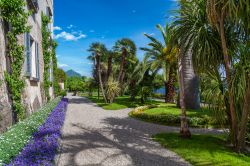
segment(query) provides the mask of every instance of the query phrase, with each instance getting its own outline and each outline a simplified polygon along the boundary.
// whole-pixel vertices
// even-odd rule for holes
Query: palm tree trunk
[[[186,109],[192,109],[196,110],[200,108],[200,104],[199,87],[199,80],[197,75],[195,74],[192,61],[192,50],[190,50],[190,49],[185,52],[183,47],[180,51],[181,51],[180,55],[183,57],[180,57],[182,62],[182,66],[181,71],[183,75],[183,88],[185,91],[184,96],[184,100]],[[180,102],[180,100],[177,104],[179,107]]]
[[[166,82],[164,82],[165,90],[165,103],[168,103],[167,97],[168,95],[168,83]]]
[[[122,57],[121,66],[120,64],[120,69],[118,77],[118,81],[120,82],[120,85],[122,81],[123,83],[122,76],[123,78],[124,69],[126,61],[126,55],[127,53],[125,48],[123,48]]]
[[[179,77],[180,93],[180,98],[181,114],[181,124],[180,133],[181,137],[186,138],[190,138],[191,136],[191,132],[189,131],[187,118],[186,114],[186,110],[185,95],[184,78],[183,70],[184,71],[182,68],[183,68],[183,56],[182,54],[180,55],[181,57],[179,61],[178,70]]]
[[[226,72],[226,77],[227,83],[229,87],[229,95],[230,111],[231,117],[232,129],[231,133],[232,132],[233,139],[232,141],[235,147],[237,146],[237,135],[238,135],[236,114],[234,106],[234,97],[230,90],[231,88],[231,83],[230,85],[231,79],[230,66],[230,62],[228,54],[228,52],[225,35],[224,28],[224,22],[225,14],[226,14],[224,9],[223,8],[222,13],[220,19],[220,35],[223,52],[224,59]]]
[[[107,82],[112,72],[112,60],[113,58],[111,52],[108,59],[108,63],[107,76],[106,80]]]
[[[237,151],[240,152],[242,150],[244,150],[245,140],[246,131],[247,127],[248,120],[250,109],[250,74],[248,77],[248,87],[246,91],[246,93],[244,99],[243,111],[241,119],[239,135],[238,136]]]
[[[96,57],[98,72],[97,70],[98,76],[98,78],[100,86],[102,92],[103,98],[106,104],[107,102],[107,101],[103,86],[102,77],[101,76],[100,61],[100,57],[97,53]]]
[[[166,86],[167,90],[167,92],[165,102],[168,103],[174,103],[175,91],[174,84],[175,80],[175,76],[174,72],[175,72],[173,67],[170,67],[169,78],[169,79],[165,86]]]

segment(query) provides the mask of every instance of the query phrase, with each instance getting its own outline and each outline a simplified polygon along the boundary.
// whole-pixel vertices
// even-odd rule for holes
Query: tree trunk
[[[130,84],[131,92],[130,100],[133,101],[135,101],[136,91],[136,81],[134,80],[132,80]]]
[[[113,59],[112,54],[111,52],[108,59],[108,63],[107,76],[106,80],[108,83],[109,78],[112,73],[112,57]]]
[[[242,150],[244,150],[245,143],[245,139],[247,126],[248,120],[250,109],[250,74],[248,77],[248,81],[247,85],[248,85],[244,99],[243,111],[241,119],[240,128],[238,137],[237,150],[239,153]]]
[[[120,67],[120,69],[118,77],[118,80],[121,84],[123,81],[122,78],[123,80],[122,76],[123,78],[124,69],[126,61],[126,57],[127,53],[125,48],[123,48],[122,55],[122,59]]]
[[[189,131],[187,118],[186,115],[186,110],[185,95],[184,80],[184,76],[183,71],[184,73],[183,66],[183,60],[185,59],[181,58],[185,55],[181,54],[180,56],[181,56],[180,60],[179,61],[178,71],[179,77],[180,93],[180,98],[181,114],[181,121],[180,136],[184,138],[190,138],[191,136],[191,132]]]
[[[100,83],[99,82],[100,82],[98,78],[98,100],[100,99]]]
[[[174,103],[175,91],[174,83],[175,81],[175,75],[174,71],[175,72],[173,67],[170,67],[169,78],[168,82],[166,83],[165,87],[167,90],[165,102],[168,103]]]
[[[181,51],[180,54],[182,56],[181,58],[182,68],[180,69],[183,76],[183,90],[185,91],[184,96],[184,100],[186,109],[194,109],[196,110],[200,108],[200,104],[199,85],[199,80],[197,75],[195,74],[192,61],[192,50],[190,50],[190,49],[185,52],[184,53],[184,48],[179,51]],[[176,104],[180,107],[181,107],[180,103],[180,99],[179,102]]]
[[[167,82],[164,82],[165,90],[165,103],[168,103],[167,97],[168,95],[168,86]]]
[[[103,98],[106,104],[107,102],[107,101],[104,90],[102,80],[101,74],[100,63],[100,57],[97,53],[96,57],[98,72],[97,70],[98,76],[98,78],[100,86],[102,92]]]
[[[237,134],[238,136],[237,129],[237,124],[236,113],[234,107],[234,99],[233,95],[230,90],[231,88],[231,83],[230,85],[231,80],[230,63],[226,41],[224,29],[224,22],[225,14],[225,9],[223,9],[222,12],[220,19],[220,35],[222,47],[224,59],[226,72],[226,77],[227,83],[229,87],[228,93],[229,95],[230,111],[231,117],[232,129],[231,133],[232,131],[233,140],[232,140],[235,147],[237,146]]]

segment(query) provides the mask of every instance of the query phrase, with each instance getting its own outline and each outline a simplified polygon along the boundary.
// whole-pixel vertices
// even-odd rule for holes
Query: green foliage
[[[42,15],[42,39],[43,37],[42,44],[43,50],[44,68],[44,76],[43,85],[45,93],[45,95],[48,101],[50,100],[49,89],[51,85],[51,83],[49,79],[50,73],[49,74],[50,64],[52,59],[51,50],[50,52],[51,42],[51,33],[48,29],[47,27],[50,21],[50,18],[47,16],[43,14]],[[55,49],[55,46],[52,48]]]
[[[24,59],[24,48],[23,46],[18,44],[18,41],[17,36],[29,31],[30,27],[29,27],[25,24],[27,24],[28,17],[30,13],[25,11],[25,5],[26,5],[25,1],[21,0],[1,0],[0,2],[1,16],[6,23],[6,24],[10,25],[11,28],[9,30],[7,34],[7,39],[8,54],[10,61],[11,71],[9,72],[5,72],[5,81],[7,82],[11,95],[11,96],[13,103],[13,108],[15,112],[16,112],[18,117],[16,117],[20,120],[25,118],[25,110],[22,104],[22,97],[21,99],[22,92],[25,86],[24,81],[21,77],[22,65],[23,67]]]
[[[111,104],[107,104],[103,102],[103,99],[99,99],[95,96],[87,98],[91,100],[91,101],[96,103],[99,106],[106,110],[118,110],[126,108],[134,108],[142,105],[139,98],[137,96],[134,101],[131,101],[130,98],[131,97],[125,96],[120,97],[122,96],[117,97],[115,101]],[[149,105],[153,105],[157,104],[162,102],[152,101],[146,101],[145,104]]]
[[[248,166],[250,162],[250,157],[245,155],[241,155],[233,152],[233,150],[226,146],[226,140],[224,136],[220,135],[197,135],[193,134],[191,139],[185,139],[181,138],[178,134],[174,133],[168,133],[164,134],[158,134],[153,136],[154,140],[155,140],[165,147],[175,152],[193,165],[197,166],[204,165],[213,165],[224,166],[228,165],[233,166]]]
[[[56,72],[56,76],[54,77],[57,77],[60,84],[61,83],[65,83],[67,78],[67,76],[65,72],[63,72],[65,71],[59,68],[57,68]]]
[[[0,165],[4,163],[7,163],[20,152],[27,143],[31,138],[33,133],[38,129],[38,127],[42,125],[47,118],[50,113],[56,106],[60,100],[60,98],[57,98],[52,101],[44,106],[38,111],[34,113],[29,117],[23,121],[22,121],[11,127],[8,131],[1,135],[0,136]]]
[[[113,102],[116,96],[117,97],[119,94],[121,89],[120,88],[119,83],[118,81],[114,81],[112,77],[111,77],[108,82],[107,85],[107,89],[106,93],[108,101],[111,103],[113,103]]]
[[[146,121],[159,124],[176,126],[180,124],[180,116],[181,110],[173,104],[160,104],[154,108],[150,107],[146,107],[142,109],[139,107],[140,112],[139,110],[138,112],[138,108],[137,108],[130,112],[130,116]],[[220,122],[213,118],[211,111],[206,109],[202,109],[204,110],[187,110],[188,120],[190,126],[195,127],[220,127]]]
[[[60,96],[61,90],[59,84],[59,79],[60,79],[57,74],[58,70],[57,65],[56,48],[58,44],[54,41],[53,41],[52,45],[52,49],[51,54],[53,65],[53,84],[54,92],[55,96]]]
[[[59,94],[59,96],[62,96],[63,97],[67,95],[67,94],[66,90],[61,90]]]
[[[83,79],[79,77],[71,77],[67,79],[67,87],[69,91],[74,92],[83,91],[84,85]]]

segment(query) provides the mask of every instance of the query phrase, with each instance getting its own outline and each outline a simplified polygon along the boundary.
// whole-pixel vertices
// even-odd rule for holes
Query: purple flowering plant
[[[60,130],[63,125],[65,117],[65,112],[67,107],[68,101],[68,99],[64,98],[63,98],[56,107],[51,113],[48,117],[45,123],[41,126],[39,128],[34,134],[33,132],[33,137],[18,155],[7,165],[10,166],[28,166],[26,165],[33,166],[48,166],[53,165],[53,161],[56,154],[59,146],[58,139],[61,135]]]

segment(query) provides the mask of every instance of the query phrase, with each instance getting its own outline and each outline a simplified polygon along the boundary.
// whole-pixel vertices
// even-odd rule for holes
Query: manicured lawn
[[[158,134],[153,137],[155,140],[165,147],[175,152],[186,160],[190,162],[191,164],[199,166],[204,165],[208,166],[212,165],[225,166],[249,166],[250,160],[250,156],[240,155],[234,152],[228,147],[224,146],[226,145],[225,139],[223,136],[201,135],[192,135],[192,139],[183,139],[178,136],[178,134],[172,133],[165,133],[163,134]]]
[[[99,100],[96,95],[92,97],[88,97],[88,99],[89,99],[95,103],[99,106],[107,110],[118,110],[128,108],[134,108],[143,105],[158,104],[162,102],[154,101],[148,101],[144,104],[141,104],[139,98],[136,98],[135,101],[131,101],[129,96],[127,96],[117,97],[113,103],[111,104],[105,104],[101,96]]]
[[[173,126],[179,126],[180,124],[180,119],[181,109],[176,106],[175,104],[163,103],[157,103],[155,108],[147,109],[139,112],[135,111],[137,110],[131,111],[129,115],[135,118],[145,121],[164,125]],[[201,127],[203,128],[212,127],[216,128],[221,127],[221,121],[218,120],[212,116],[213,112],[208,109],[201,109],[199,110],[187,110],[187,114],[189,125],[192,127]]]
[[[149,109],[144,111],[145,114],[154,115],[164,115],[168,114],[175,115],[179,116],[181,112],[181,109],[176,106],[176,104],[162,103],[156,108]],[[212,112],[207,109],[193,110],[188,109],[187,112],[188,117],[198,117],[207,116],[211,116]]]

